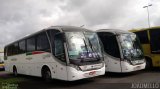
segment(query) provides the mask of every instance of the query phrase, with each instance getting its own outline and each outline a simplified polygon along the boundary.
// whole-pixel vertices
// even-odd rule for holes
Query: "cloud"
[[[41,2],[40,2],[37,0],[17,0],[12,1],[8,0],[1,0],[0,3],[0,12],[1,10],[0,17],[0,36],[1,34],[0,46],[1,48],[4,47],[5,44],[12,42],[17,39],[21,38],[28,34],[30,34],[38,30],[40,30],[51,25],[54,21],[54,19],[57,19],[56,15],[54,13],[58,14],[57,13],[57,4],[60,2],[56,1],[52,2],[52,4],[44,0]]]
[[[91,0],[40,0],[42,1],[36,0],[0,0],[0,33],[1,37],[0,42],[0,48],[2,48],[7,44],[25,36],[25,35],[30,34],[37,31],[50,26],[53,25],[67,25],[78,26],[85,25],[85,27],[94,30],[101,28],[109,28],[122,29],[126,30],[134,28],[139,28],[148,27],[147,18],[147,13],[146,9],[142,8],[143,6],[148,4],[149,3],[144,0]],[[148,2],[153,4],[153,6],[149,8],[150,12],[150,16],[151,26],[156,26],[160,25],[159,17],[160,11],[157,9],[160,8],[160,1],[156,0],[150,0],[152,1]]]

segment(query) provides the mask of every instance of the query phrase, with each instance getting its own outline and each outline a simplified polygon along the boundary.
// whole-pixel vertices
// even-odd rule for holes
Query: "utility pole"
[[[150,17],[149,10],[149,6],[152,6],[152,4],[150,4],[145,6],[142,8],[147,8],[148,20],[148,25],[150,29]]]

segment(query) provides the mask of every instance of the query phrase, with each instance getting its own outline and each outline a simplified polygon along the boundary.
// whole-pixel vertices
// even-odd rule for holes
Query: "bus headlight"
[[[74,68],[79,71],[81,71],[81,68],[79,66],[72,64],[69,65],[69,66]]]
[[[134,65],[139,64],[141,64],[145,62],[145,60],[144,60],[135,60],[133,61],[130,62]]]
[[[132,64],[135,65],[138,63],[135,61],[131,61]]]

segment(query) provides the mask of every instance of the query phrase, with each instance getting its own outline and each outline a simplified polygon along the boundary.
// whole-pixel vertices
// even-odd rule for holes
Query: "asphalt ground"
[[[22,75],[18,75],[18,77],[15,77],[10,73],[4,71],[0,71],[0,89],[145,89],[143,88],[150,89],[160,89],[160,69],[158,68],[150,70],[143,70],[130,73],[108,73],[108,71],[105,75],[97,77],[75,81],[69,82],[71,81],[65,81],[57,80],[53,79],[52,81],[48,83],[44,82],[41,78],[37,77]]]

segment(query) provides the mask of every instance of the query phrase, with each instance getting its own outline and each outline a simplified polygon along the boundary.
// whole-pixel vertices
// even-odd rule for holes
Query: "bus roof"
[[[56,28],[60,29],[65,32],[66,31],[92,31],[84,28],[73,26],[52,26],[45,29],[48,29],[46,30],[51,29],[56,29]]]
[[[128,31],[116,29],[98,29],[100,30],[96,30],[96,32],[110,32],[116,34],[120,34],[129,33],[133,33]]]
[[[160,29],[160,26],[156,26],[156,27],[144,28],[136,29],[128,30],[131,32],[135,32],[147,30],[158,29]]]
[[[37,32],[32,33],[34,34],[27,35],[23,37],[22,38],[10,43],[7,45],[5,47],[17,42],[30,37],[44,31],[54,29],[58,30],[62,32],[71,31],[92,31],[84,28],[72,26],[50,26],[50,27],[43,29]]]

